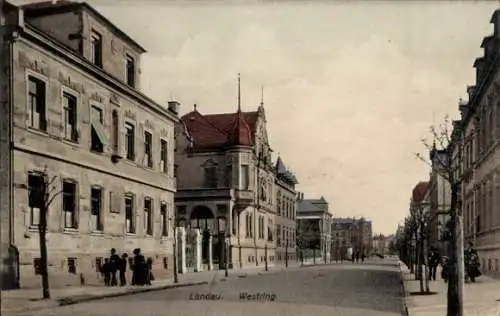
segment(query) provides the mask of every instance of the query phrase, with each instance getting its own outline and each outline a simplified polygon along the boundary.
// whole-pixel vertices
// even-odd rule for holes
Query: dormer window
[[[102,35],[97,32],[93,30],[92,29],[91,38],[91,62],[95,65],[99,67],[102,67]]]
[[[126,58],[126,81],[127,85],[132,86],[130,87],[135,87],[135,63],[134,58],[129,55],[127,55]]]

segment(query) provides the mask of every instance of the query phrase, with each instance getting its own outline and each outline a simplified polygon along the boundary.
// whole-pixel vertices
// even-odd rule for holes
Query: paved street
[[[390,262],[380,262],[360,264],[347,263],[334,265],[309,267],[275,274],[250,276],[226,281],[217,277],[208,285],[152,292],[44,310],[29,313],[29,315],[63,315],[79,316],[88,315],[119,316],[136,315],[146,316],[153,315],[260,315],[322,315],[344,315],[348,316],[363,315],[400,315],[402,298],[399,269]],[[240,298],[240,292],[269,294],[268,299],[275,295],[275,300],[266,302]],[[220,295],[220,300],[189,300],[191,296],[212,293],[215,299]]]

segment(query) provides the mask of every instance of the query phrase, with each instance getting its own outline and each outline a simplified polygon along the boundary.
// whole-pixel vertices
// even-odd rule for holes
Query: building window
[[[91,108],[91,151],[98,152],[102,153],[104,150],[104,146],[108,144],[104,126],[103,127],[104,120],[103,111],[100,107],[93,105]]]
[[[43,176],[35,173],[33,173],[28,175],[28,192],[30,215],[30,226],[35,227],[39,225],[40,217],[40,213],[43,208],[44,202],[44,192],[45,187],[44,180]]]
[[[249,166],[247,165],[241,165],[241,189],[244,190],[248,190],[249,188]]]
[[[91,36],[91,62],[95,65],[99,67],[102,67],[102,35],[97,32],[93,30],[92,29]]]
[[[68,273],[72,274],[76,274],[77,273],[76,264],[76,258],[72,257],[68,257],[70,258],[67,258],[68,268]]]
[[[232,185],[232,165],[227,165],[226,168],[226,185],[227,187],[231,187]]]
[[[135,127],[134,125],[130,123],[126,123],[125,125],[126,131],[126,136],[125,134],[126,142],[126,156],[128,160],[133,161],[135,160]]]
[[[135,63],[134,59],[131,56],[127,55],[126,58],[126,82],[129,86],[134,87],[135,87]]]
[[[216,167],[217,166],[206,166],[204,170],[205,174],[205,185],[210,188],[213,188],[217,186]]]
[[[29,122],[28,123],[29,127],[43,131],[47,131],[46,112],[46,85],[43,81],[36,78],[32,76],[28,76],[28,118]]]
[[[91,208],[92,224],[93,230],[97,231],[101,231],[103,230],[102,215],[103,214],[102,209],[102,196],[103,196],[101,188],[93,187],[95,188],[91,188]]]
[[[144,227],[146,235],[152,236],[153,234],[153,225],[152,206],[152,202],[151,198],[148,197],[144,199]]]
[[[272,219],[269,218],[268,221],[267,233],[268,241],[273,241],[273,223]]]
[[[77,186],[75,182],[69,181],[63,181],[62,198],[63,196],[63,209],[65,228],[78,229],[77,215],[78,217],[77,211],[77,207],[76,200],[77,202],[76,189]]]
[[[134,207],[134,197],[131,195],[126,195],[125,198],[125,215],[126,233],[133,234],[135,234],[135,228]]]
[[[281,225],[277,225],[277,246],[280,247],[281,245]]]
[[[174,177],[177,178],[178,176],[178,166],[176,163],[174,166]]]
[[[117,110],[113,110],[112,114],[112,118],[113,138],[113,150],[115,154],[119,153],[119,137],[120,133],[119,126],[119,118]]]
[[[166,140],[161,139],[160,144],[160,169],[161,172],[167,174],[168,172],[168,144]]]
[[[152,134],[149,132],[145,131],[144,134],[144,148],[145,152],[144,157],[144,161],[143,165],[149,168],[153,168],[152,151]]]
[[[168,236],[168,226],[169,222],[168,218],[167,205],[164,201],[161,205],[160,210],[161,224],[161,228],[162,236]]]
[[[63,95],[63,104],[64,126],[63,125],[64,133],[64,138],[71,141],[75,142],[78,140],[77,125],[77,99],[74,95],[64,92]]]

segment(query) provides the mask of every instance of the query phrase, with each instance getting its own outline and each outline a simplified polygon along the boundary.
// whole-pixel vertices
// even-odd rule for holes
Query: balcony
[[[244,190],[234,189],[232,193],[233,193],[232,196],[237,206],[244,207],[252,206],[254,203],[254,192],[250,190]]]

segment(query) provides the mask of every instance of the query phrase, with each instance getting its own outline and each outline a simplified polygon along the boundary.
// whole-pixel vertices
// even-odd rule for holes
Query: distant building
[[[431,170],[429,184],[430,217],[429,225],[429,245],[438,249],[441,255],[448,255],[445,242],[443,238],[447,223],[450,218],[448,214],[451,204],[451,189],[449,181],[445,177],[447,171],[446,162],[447,164],[446,151],[444,150],[437,150],[435,146],[430,150]]]
[[[276,175],[275,183],[276,189],[276,215],[275,219],[276,225],[276,250],[275,255],[276,263],[282,264],[288,256],[288,260],[296,260],[296,241],[295,237],[296,233],[296,214],[298,202],[297,201],[297,193],[294,186],[298,183],[296,177],[288,170],[280,156],[277,158],[275,173]]]
[[[382,234],[377,234],[373,236],[373,247],[372,252],[377,253],[375,254],[385,255],[389,254],[391,252],[390,245],[391,247],[391,242],[394,242],[394,236],[386,236]]]
[[[334,218],[331,225],[332,229],[332,245],[333,253],[344,253],[343,246],[352,248],[354,253],[358,252],[367,255],[371,252],[373,240],[372,239],[372,223],[364,218]]]
[[[89,283],[97,282],[100,266],[112,247],[120,254],[140,248],[145,256],[154,258],[154,275],[164,279],[172,274],[172,221],[176,183],[173,170],[174,127],[178,119],[175,111],[155,102],[140,92],[141,56],[146,50],[87,3],[63,1],[48,1],[21,6],[1,5],[8,25],[2,37],[0,77],[9,79],[6,86],[2,80],[2,99],[0,127],[0,192],[2,255],[7,244],[12,255],[17,256],[13,273],[20,277],[21,287],[40,287],[40,255],[38,230],[42,201],[36,194],[42,186],[42,173],[46,172],[50,179],[56,179],[54,192],[60,192],[49,207],[47,237],[50,284],[54,287],[80,283],[80,272]],[[3,277],[3,285],[9,282]]]
[[[332,228],[332,259],[338,260],[341,259],[343,260],[351,258],[347,258],[348,253],[347,252],[348,248],[353,248],[353,236],[358,234],[358,227],[355,218],[333,218],[331,226]]]
[[[317,257],[322,260],[330,261],[331,249],[331,222],[332,216],[328,208],[328,203],[323,196],[319,199],[304,199],[303,193],[299,193],[299,203],[297,213],[297,240],[298,246],[302,252],[303,258],[306,259],[314,257],[315,261]]]

